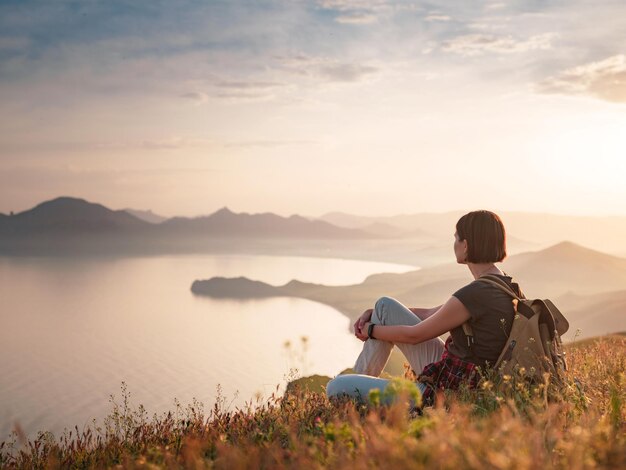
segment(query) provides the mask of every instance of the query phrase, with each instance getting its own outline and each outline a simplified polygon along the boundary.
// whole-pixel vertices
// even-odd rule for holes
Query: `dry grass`
[[[567,468],[626,468],[626,436],[625,385],[626,337],[613,336],[569,349],[570,369],[566,388],[560,389],[527,386],[518,376],[498,385],[486,379],[478,390],[465,390],[439,397],[437,407],[424,410],[422,414],[410,412],[402,393],[392,407],[378,406],[375,401],[359,405],[345,399],[329,402],[323,393],[296,391],[283,397],[273,396],[260,407],[227,412],[223,398],[207,414],[199,403],[177,408],[171,413],[148,420],[144,408],[130,409],[125,389],[122,403],[116,405],[102,427],[65,435],[58,441],[43,433],[35,441],[0,444],[0,466],[7,468],[153,468],[157,467],[233,469],[244,468],[415,468]]]

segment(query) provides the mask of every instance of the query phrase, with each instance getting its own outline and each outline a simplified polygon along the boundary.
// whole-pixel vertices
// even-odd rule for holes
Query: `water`
[[[174,398],[185,404],[196,398],[209,407],[214,403],[218,383],[232,409],[254,401],[255,393],[267,398],[278,386],[281,393],[291,369],[305,375],[317,373],[332,376],[353,364],[362,343],[348,332],[348,318],[328,306],[303,299],[277,298],[244,301],[212,299],[194,296],[189,289],[193,280],[216,276],[235,277],[241,275],[279,285],[292,279],[336,285],[358,283],[370,274],[380,272],[403,272],[416,268],[381,263],[327,259],[257,256],[202,256],[102,259],[0,258],[0,441],[5,439],[17,421],[30,438],[38,431],[51,430],[58,436],[63,429],[90,424],[92,417],[101,421],[112,409],[109,398],[112,393],[119,399],[122,380],[126,383],[134,405],[142,403],[150,414],[174,409]]]

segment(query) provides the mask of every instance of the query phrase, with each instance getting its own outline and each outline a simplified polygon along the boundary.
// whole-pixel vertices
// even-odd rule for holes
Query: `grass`
[[[58,441],[44,432],[31,442],[16,435],[13,441],[0,443],[0,466],[5,468],[187,468],[235,469],[242,468],[351,468],[513,468],[524,469],[547,468],[579,469],[588,468],[626,468],[626,336],[610,336],[568,348],[570,366],[565,388],[530,386],[520,377],[510,377],[498,383],[492,378],[485,379],[477,390],[464,390],[439,396],[436,407],[425,409],[420,413],[408,409],[406,398],[413,392],[411,383],[399,378],[395,382],[396,403],[391,406],[380,406],[376,394],[366,403],[355,403],[347,399],[329,401],[323,393],[295,388],[283,396],[274,395],[255,408],[251,404],[229,412],[224,396],[208,411],[197,401],[184,407],[177,403],[172,412],[149,419],[143,407],[130,407],[127,389],[122,389],[122,403],[112,402],[113,409],[101,428],[95,424],[86,430],[67,433]]]

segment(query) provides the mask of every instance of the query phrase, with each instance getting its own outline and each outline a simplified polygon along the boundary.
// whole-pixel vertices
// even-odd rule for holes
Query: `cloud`
[[[385,9],[389,8],[389,2],[386,0],[318,0],[318,5],[325,9],[341,11],[362,10],[369,10],[373,11]]]
[[[198,104],[202,104],[214,98],[235,102],[264,101],[270,100],[275,97],[274,91],[279,88],[287,86],[287,83],[267,81],[241,80],[227,80],[215,78],[207,85],[205,84],[202,92],[198,89],[180,94],[180,97]],[[196,87],[202,88],[202,84]]]
[[[222,145],[218,141],[204,138],[190,137],[183,137],[175,136],[173,137],[158,139],[152,139],[102,142],[86,145],[92,145],[96,149],[122,149],[165,150],[172,150],[203,147],[214,147]]]
[[[483,31],[492,31],[503,30],[512,28],[511,24],[512,16],[485,16],[476,18],[472,21],[466,24],[467,27],[471,29]]]
[[[212,94],[211,97],[224,100],[233,103],[255,102],[264,101],[268,101],[273,100],[276,96],[270,93],[251,92],[239,91],[226,91]]]
[[[500,2],[496,2],[492,3],[485,5],[484,9],[487,10],[498,10],[503,9],[507,6],[506,3]]]
[[[372,66],[346,63],[338,63],[336,64],[326,64],[319,67],[318,71],[321,76],[332,82],[354,82],[359,81],[365,77],[378,71],[378,69]]]
[[[440,14],[436,14],[432,13],[425,17],[425,20],[431,22],[446,22],[451,20],[451,17],[447,15]]]
[[[31,45],[31,41],[28,37],[20,36],[5,36],[0,38],[0,52],[17,52],[22,51],[27,48]]]
[[[533,50],[544,50],[552,48],[552,40],[558,35],[555,33],[545,33],[532,36],[525,40],[517,39],[511,36],[499,36],[483,34],[473,34],[460,36],[442,43],[442,50],[466,56],[478,56],[487,53],[500,53],[504,54],[525,52]]]
[[[576,95],[588,95],[608,101],[622,103],[626,103],[626,55],[620,54],[602,60],[567,69],[538,83],[536,88],[541,93],[556,93]]]
[[[354,12],[348,13],[335,17],[335,21],[342,24],[351,24],[362,25],[376,23],[378,20],[377,16],[371,13],[365,12]]]
[[[267,81],[243,80],[219,80],[212,83],[213,88],[210,92],[210,96],[216,98],[226,100],[232,102],[245,102],[268,101],[274,99],[276,96],[275,92],[279,89],[287,86],[286,83]]]
[[[113,140],[75,141],[66,140],[61,141],[49,139],[33,141],[20,141],[16,142],[0,141],[0,152],[17,154],[23,152],[35,153],[42,152],[64,152],[69,153],[78,152],[144,150],[158,151],[165,150],[176,150],[192,148],[203,148],[225,146],[220,141],[203,138],[174,136],[169,138],[155,139]]]
[[[270,89],[285,86],[284,83],[275,82],[253,81],[219,81],[213,84],[218,88],[239,89],[249,90],[250,89],[254,89],[258,90],[263,89]]]
[[[307,140],[287,140],[283,141],[269,140],[259,140],[255,141],[244,141],[224,143],[224,147],[231,148],[235,147],[238,148],[247,148],[245,147],[256,148],[260,147],[263,148],[270,148],[294,145],[307,145],[316,143],[315,141]]]
[[[208,100],[208,96],[206,93],[194,91],[190,92],[182,93],[179,97],[195,102],[193,103],[200,104],[204,103]]]
[[[346,62],[341,62],[334,59],[323,57],[313,57],[302,54],[287,57],[275,56],[275,58],[281,61],[283,68],[296,74],[313,78],[326,82],[340,82],[347,83],[360,81],[378,72],[379,68],[371,65]]]
[[[337,23],[346,24],[363,25],[372,24],[378,22],[378,18],[381,13],[391,10],[391,6],[387,0],[318,0],[318,5],[323,9],[328,10],[332,10],[342,13],[334,18]]]

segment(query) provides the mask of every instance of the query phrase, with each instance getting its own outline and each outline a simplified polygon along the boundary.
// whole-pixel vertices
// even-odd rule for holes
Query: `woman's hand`
[[[371,323],[372,322],[365,322],[362,327],[356,334],[357,338],[361,340],[361,341],[365,341],[369,339],[368,335],[367,334],[368,328]]]
[[[363,341],[367,340],[367,328],[364,329],[365,324],[371,320],[373,309],[367,309],[356,321],[353,325],[356,337]]]

